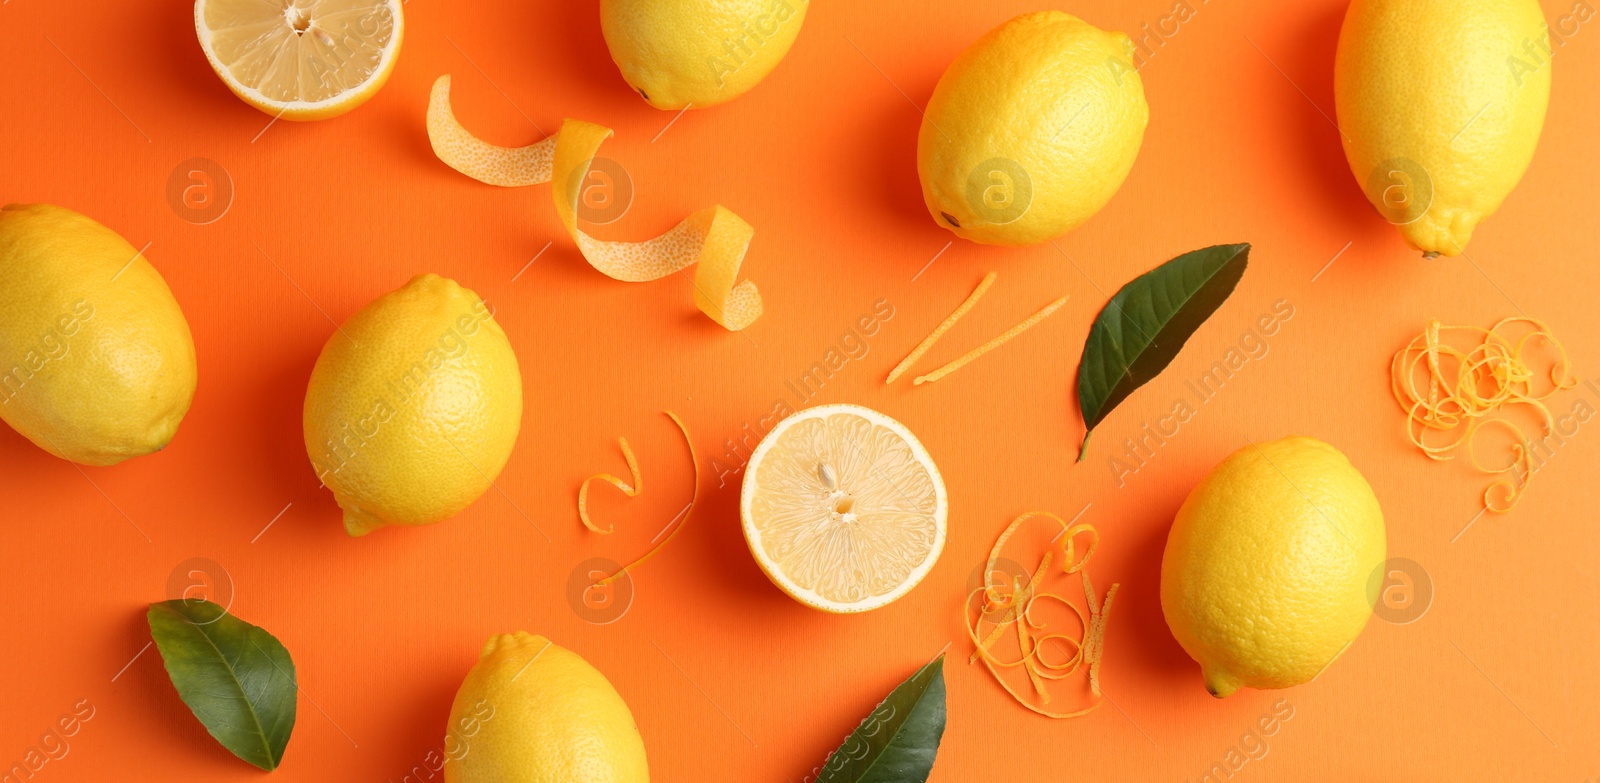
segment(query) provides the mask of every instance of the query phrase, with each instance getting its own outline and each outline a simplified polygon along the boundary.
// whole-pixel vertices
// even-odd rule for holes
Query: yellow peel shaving
[[[620,568],[616,573],[601,580],[597,584],[602,586],[610,583],[632,570],[641,566],[668,545],[673,538],[686,526],[697,502],[700,488],[700,475],[698,459],[694,449],[692,439],[680,417],[670,411],[663,411],[676,424],[683,436],[687,447],[693,468],[693,491],[690,502],[679,514],[680,520],[668,535],[663,538],[656,546],[631,563]]]
[[[1097,600],[1086,567],[1098,543],[1098,533],[1091,524],[1070,525],[1056,515],[1045,512],[1028,512],[1017,517],[998,537],[986,565],[984,584],[967,595],[963,605],[963,627],[976,648],[970,661],[980,661],[1008,694],[1026,709],[1051,718],[1068,718],[1083,715],[1097,708],[1103,696],[1099,684],[1099,665],[1103,656],[1104,634],[1112,601],[1120,585],[1114,583],[1102,603]],[[1046,549],[1033,578],[1025,585],[1020,577],[1014,577],[1015,589],[1005,595],[996,583],[995,566],[1007,541],[1026,523],[1035,518],[1045,518],[1062,528],[1057,538],[1063,554],[1059,568],[1060,574],[1080,573],[1089,614],[1062,596],[1039,589],[1052,563],[1054,551]],[[1045,708],[1055,700],[1047,683],[1068,678],[1086,664],[1093,703],[1077,711],[1057,712]],[[1077,617],[1080,637],[1046,631],[1048,623],[1034,616],[1034,609],[1043,600],[1054,600],[1069,609]],[[1015,661],[1000,660],[992,648],[1013,623],[1020,655]],[[999,670],[1023,668],[1033,689],[1033,697],[1018,691]],[[1071,647],[1071,657],[1054,663],[1044,657],[1047,641]],[[1079,534],[1090,534],[1091,544],[1078,559],[1074,540]],[[976,618],[970,615],[975,595],[983,598]],[[995,620],[992,615],[998,607],[1007,610]],[[1001,594],[1004,600],[997,602],[995,596]]]
[[[885,382],[887,384],[892,383],[905,372],[931,348],[957,322],[972,309],[997,278],[997,272],[990,271],[980,282],[967,299],[915,347],[890,373]]]
[[[934,382],[954,372],[975,359],[1024,332],[1057,310],[1066,303],[1068,297],[1062,296],[1022,322],[995,338],[929,374],[915,378],[914,385]]]
[[[437,157],[454,169],[478,181],[503,187],[521,187],[547,182],[551,179],[552,163],[558,136],[552,136],[532,145],[518,148],[508,148],[492,145],[477,138],[462,126],[453,113],[450,101],[451,77],[445,74],[437,79],[432,89],[427,116],[428,135]]]
[[[635,457],[626,439],[619,437],[620,447],[631,474],[633,483],[629,484],[619,477],[606,473],[599,473],[586,478],[580,486],[578,494],[578,511],[581,522],[591,531],[602,534],[609,534],[615,531],[614,525],[607,528],[601,528],[592,522],[587,509],[587,496],[590,483],[598,479],[611,484],[621,491],[629,498],[637,497],[643,490],[642,477]]]
[[[559,133],[537,144],[515,149],[497,147],[478,140],[456,121],[449,106],[450,78],[447,74],[436,81],[430,100],[428,130],[436,154],[451,167],[479,181],[504,186],[518,186],[550,181],[558,217],[588,263],[607,276],[627,282],[654,281],[698,263],[693,281],[695,306],[728,330],[741,330],[760,317],[764,305],[753,281],[736,279],[754,232],[751,226],[729,210],[717,205],[695,212],[663,235],[636,243],[599,240],[584,233],[578,226],[577,205],[595,153],[612,131],[600,125],[572,119],[565,120]]]
[[[1422,333],[1394,355],[1391,364],[1391,393],[1407,416],[1405,426],[1408,439],[1432,460],[1450,460],[1458,448],[1465,446],[1470,463],[1482,473],[1513,475],[1513,479],[1499,479],[1484,490],[1484,507],[1499,514],[1511,510],[1530,485],[1534,471],[1531,444],[1522,428],[1507,418],[1491,418],[1511,405],[1526,405],[1538,411],[1547,437],[1553,430],[1553,416],[1544,401],[1556,393],[1577,386],[1566,350],[1543,321],[1529,317],[1518,316],[1501,320],[1490,328],[1446,325],[1432,318]],[[1484,426],[1502,426],[1513,437],[1512,458],[1503,468],[1485,468],[1477,455],[1476,440]],[[1523,354],[1535,339],[1551,346],[1558,355],[1541,382]],[[1445,341],[1442,335],[1465,333],[1482,341],[1466,351]],[[1502,330],[1514,323],[1533,327],[1514,342]],[[1465,430],[1442,443],[1429,443],[1429,433],[1449,433],[1464,426]]]

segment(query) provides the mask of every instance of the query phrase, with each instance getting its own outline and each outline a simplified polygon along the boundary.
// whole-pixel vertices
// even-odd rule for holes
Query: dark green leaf
[[[228,614],[222,606],[207,601],[180,599],[151,604],[147,616],[151,631],[170,678],[182,699],[214,738],[241,759],[269,772],[281,762],[295,720],[297,687],[294,666],[288,651],[268,632]]]
[[[1128,283],[1112,298],[1093,324],[1079,365],[1078,396],[1086,431],[1079,461],[1084,458],[1093,429],[1124,399],[1166,368],[1197,328],[1228,298],[1246,269],[1250,244],[1216,245],[1181,255]]]
[[[923,783],[930,773],[945,727],[945,684],[942,671],[943,654],[898,686],[871,712],[819,770],[815,783]]]

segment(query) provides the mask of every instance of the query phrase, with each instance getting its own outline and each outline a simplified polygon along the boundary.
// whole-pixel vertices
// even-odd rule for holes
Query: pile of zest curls
[[[1099,677],[1107,619],[1120,584],[1112,584],[1102,603],[1098,599],[1086,568],[1100,540],[1093,524],[1069,524],[1051,512],[1028,512],[1016,518],[996,540],[985,567],[984,584],[967,595],[963,604],[963,624],[976,647],[968,663],[981,661],[1004,690],[1025,708],[1047,717],[1061,719],[1085,715],[1098,707],[1102,699]],[[1005,544],[1020,527],[1036,518],[1046,520],[1061,528],[1052,548],[1045,551],[1031,578],[1007,574],[997,567]],[[1082,668],[1087,668],[1092,701],[1086,706],[1069,712],[1050,709],[1054,700],[1048,683],[1070,678]],[[1041,589],[1056,561],[1062,574],[1080,574],[1088,614],[1067,598]],[[1034,613],[1047,601],[1063,605],[1077,617],[1079,634],[1055,632]],[[1032,686],[1034,693],[1019,692],[1000,671],[1022,668]],[[1019,655],[1013,660],[1003,659],[994,649],[1008,635],[1015,635]],[[1045,652],[1052,641],[1060,647],[1047,656]],[[1079,551],[1081,540],[1087,538],[1087,547]]]
[[[1424,332],[1395,354],[1391,366],[1392,393],[1406,415],[1407,438],[1432,460],[1450,460],[1463,447],[1474,469],[1491,474],[1511,474],[1484,489],[1485,508],[1501,514],[1515,506],[1531,483],[1534,469],[1531,445],[1522,428],[1509,419],[1493,416],[1513,405],[1524,405],[1538,411],[1546,437],[1553,431],[1553,416],[1544,401],[1559,391],[1573,388],[1579,383],[1573,375],[1566,350],[1544,322],[1530,317],[1520,316],[1502,319],[1491,328],[1445,325],[1436,319],[1429,320]],[[1500,426],[1513,437],[1512,458],[1502,467],[1487,467],[1477,458],[1476,437],[1486,427]],[[1523,354],[1534,343],[1544,343],[1559,356],[1544,373],[1536,373]],[[1459,333],[1480,341],[1465,351],[1441,337]]]
[[[613,133],[609,128],[578,120],[566,119],[559,132],[537,143],[519,148],[499,147],[480,140],[457,121],[450,103],[451,76],[443,75],[433,84],[426,121],[431,144],[440,160],[474,180],[503,187],[519,187],[551,182],[557,216],[591,266],[614,279],[630,282],[654,281],[698,263],[693,281],[695,306],[723,327],[737,332],[756,320],[763,312],[762,298],[752,280],[735,281],[754,232],[749,224],[722,206],[712,206],[692,214],[664,234],[641,242],[604,241],[591,237],[577,226],[577,208],[594,156],[602,142]]]
[[[693,493],[689,502],[668,525],[676,523],[668,534],[648,552],[597,583],[600,587],[614,582],[632,570],[641,566],[659,552],[686,526],[698,498],[700,482],[699,465],[692,441],[685,425],[677,415],[669,411],[662,412],[675,423],[682,434],[693,466]],[[591,519],[587,506],[589,486],[594,481],[603,481],[611,484],[630,498],[636,497],[643,492],[642,476],[636,459],[625,438],[619,438],[621,449],[632,476],[631,484],[616,476],[606,473],[595,474],[585,479],[579,487],[577,506],[580,519],[586,528],[595,533],[606,535],[615,532],[615,525],[602,528]]]

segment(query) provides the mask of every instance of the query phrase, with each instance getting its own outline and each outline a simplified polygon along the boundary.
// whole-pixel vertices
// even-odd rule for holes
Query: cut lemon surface
[[[742,486],[741,507],[744,534],[755,560],[776,585],[800,602],[827,612],[844,613],[864,612],[896,601],[927,576],[945,545],[947,521],[947,494],[941,475],[927,451],[903,424],[868,408],[844,404],[820,406],[796,413],[774,426],[751,455]]]
[[[198,39],[211,65],[227,86],[244,101],[275,117],[296,121],[326,119],[342,114],[364,103],[382,87],[396,63],[403,35],[402,0],[196,0],[195,13]]]

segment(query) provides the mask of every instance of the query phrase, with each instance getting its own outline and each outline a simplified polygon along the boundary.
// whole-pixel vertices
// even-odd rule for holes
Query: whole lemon
[[[539,636],[520,631],[489,638],[478,662],[467,675],[454,700],[445,742],[444,780],[448,783],[646,783],[649,777],[643,741],[627,705],[602,673],[576,654]]]
[[[810,0],[600,0],[601,28],[612,57],[628,84],[652,106],[662,109],[704,108],[730,101],[754,87],[783,59],[801,29]]]
[[[1386,558],[1385,528],[1381,509],[1368,483],[1339,450],[1309,437],[1292,437],[1244,447],[1221,462],[1187,497],[1170,530],[1161,567],[1160,601],[1167,623],[1182,647],[1201,665],[1206,690],[1221,699],[1241,687],[1271,689],[1288,687],[1312,680],[1349,646],[1365,625],[1374,605],[1367,581]]]
[[[197,382],[195,349],[187,321],[163,278],[139,251],[112,230],[77,212],[49,204],[8,205],[0,210],[0,418],[48,453],[85,465],[106,466],[162,449],[170,442],[191,404]]]
[[[480,297],[451,280],[425,273],[358,311],[329,338],[311,373],[304,405],[304,441],[313,466],[344,512],[344,525],[349,535],[360,536],[385,525],[424,525],[453,517],[485,492],[508,460],[520,427],[523,394],[517,360],[505,335]]]
[[[1141,81],[1133,62],[1134,44],[1124,33],[1103,31],[1058,10],[1023,14],[988,32],[961,53],[943,74],[928,103],[918,137],[918,167],[925,203],[936,222],[964,238],[985,244],[1032,245],[1054,238],[1084,223],[1110,200],[1131,170],[1149,117]]]
[[[1369,200],[1388,221],[1398,225],[1406,241],[1429,256],[1461,254],[1477,224],[1495,211],[1527,170],[1541,132],[1550,93],[1551,53],[1544,19],[1537,0],[1352,0],[1337,45],[1334,76],[1336,111],[1347,161]]]

